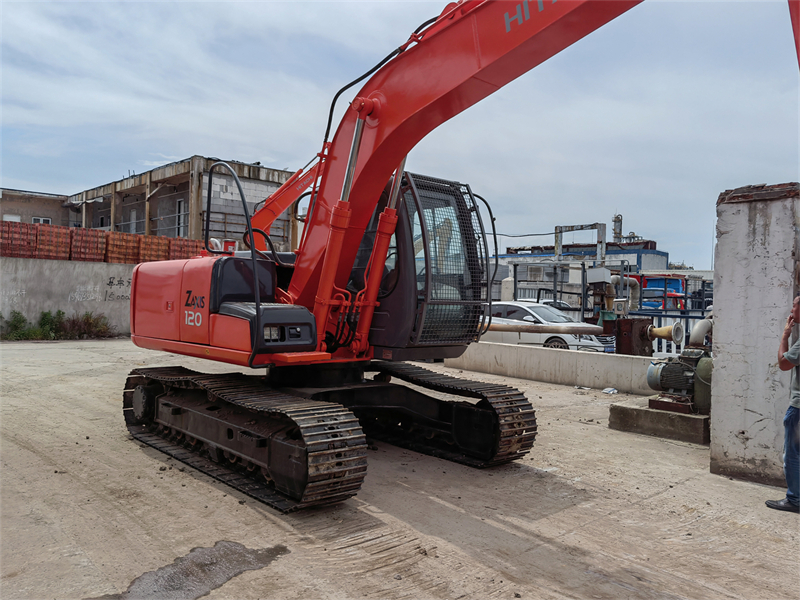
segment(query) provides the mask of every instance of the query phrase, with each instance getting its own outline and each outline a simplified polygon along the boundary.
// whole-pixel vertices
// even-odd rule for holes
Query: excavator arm
[[[643,0],[524,0],[515,3],[486,0],[462,0],[448,5],[438,18],[426,29],[412,35],[396,57],[376,72],[363,86],[340,123],[332,142],[326,143],[320,155],[318,186],[314,198],[288,292],[281,299],[287,303],[303,305],[314,311],[318,328],[324,331],[336,291],[345,288],[362,236],[387,182],[410,150],[435,128],[638,4]],[[255,218],[270,223],[296,195],[279,192],[265,203],[262,213],[270,215],[268,221],[258,214]],[[800,0],[788,0],[799,61]],[[331,235],[332,228],[342,230],[339,234]],[[298,188],[297,181],[291,181],[294,191]],[[310,183],[313,177],[301,178]]]
[[[364,85],[339,125],[325,158],[320,185],[298,255],[288,295],[292,303],[312,307],[320,293],[320,279],[326,253],[340,252],[335,265],[334,285],[339,288],[345,287],[364,230],[387,182],[408,152],[432,130],[634,6],[642,0],[557,0],[524,0],[520,3],[469,0],[450,4],[429,28],[411,37],[405,50],[382,68]],[[359,120],[364,121],[347,204],[350,220],[340,249],[331,247],[328,235],[334,208],[342,195],[354,134]]]

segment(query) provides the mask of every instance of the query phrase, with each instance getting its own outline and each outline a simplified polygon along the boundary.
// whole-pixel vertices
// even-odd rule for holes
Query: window
[[[51,220],[50,218],[40,217],[33,217],[32,219],[32,223],[35,224],[51,224]]]
[[[531,315],[525,308],[509,306],[507,309],[507,314],[506,318],[521,321],[525,320],[530,321],[534,321],[534,319]]]
[[[504,308],[502,305],[498,306],[499,305],[493,305],[492,308],[492,317],[495,318],[503,318],[503,312]]]
[[[17,222],[21,222],[21,217],[18,215],[8,214],[4,214],[3,217],[3,221]]]
[[[184,213],[185,207],[185,202],[182,198],[176,201],[176,231],[175,233],[176,237],[187,237],[187,231],[188,215]]]
[[[100,228],[104,227],[105,223],[104,222],[104,216],[100,216],[99,222],[99,226]]]
[[[546,323],[566,323],[573,322],[573,319],[557,309],[547,306],[532,306],[528,309]]]

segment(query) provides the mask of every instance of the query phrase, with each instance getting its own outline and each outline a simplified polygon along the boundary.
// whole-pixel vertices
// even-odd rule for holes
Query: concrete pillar
[[[203,172],[205,164],[203,157],[197,156],[191,157],[190,178],[189,203],[188,232],[188,239],[203,239],[203,227],[202,216],[203,204],[202,200],[203,196]]]
[[[145,213],[144,218],[145,220],[144,235],[151,235],[151,209],[152,177],[152,171],[148,171],[145,175]]]
[[[85,190],[81,195],[81,202],[82,200],[81,209],[81,214],[82,228],[87,228],[87,213],[86,194]]]
[[[501,282],[501,301],[510,301],[514,300],[514,283],[515,285],[514,277],[506,277]]]
[[[110,231],[112,232],[116,231],[115,227],[116,221],[116,204],[117,200],[116,187],[116,183],[112,183],[110,201]]]
[[[781,372],[777,365],[777,352],[781,334],[795,293],[798,289],[798,261],[800,257],[800,204],[798,183],[770,186],[753,186],[725,192],[720,195],[717,205],[717,243],[715,252],[713,349],[714,361],[712,388],[710,464],[711,472],[781,486],[785,485],[782,467],[783,428],[782,420],[789,402],[790,372]]]

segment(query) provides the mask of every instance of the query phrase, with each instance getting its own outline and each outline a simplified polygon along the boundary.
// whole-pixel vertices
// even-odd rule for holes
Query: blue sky
[[[685,2],[648,0],[432,132],[409,154],[408,170],[465,182],[492,203],[500,232],[511,234],[548,232],[558,225],[607,222],[621,212],[624,230],[655,240],[672,258],[703,270],[711,267],[717,195],[724,190],[751,184],[798,181],[798,68],[786,0]],[[363,73],[401,43],[419,24],[440,12],[445,2],[2,2],[2,187],[71,194],[196,154],[290,169],[302,167],[320,148],[330,102],[339,87]],[[501,246],[550,243],[551,238],[501,239]],[[565,241],[590,241],[593,234],[584,231]]]

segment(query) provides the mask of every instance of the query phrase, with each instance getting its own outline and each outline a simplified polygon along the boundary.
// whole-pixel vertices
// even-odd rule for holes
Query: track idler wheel
[[[154,418],[156,396],[162,391],[160,384],[153,384],[148,386],[142,385],[138,385],[134,390],[132,397],[133,424],[140,425],[149,423]]]

